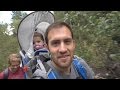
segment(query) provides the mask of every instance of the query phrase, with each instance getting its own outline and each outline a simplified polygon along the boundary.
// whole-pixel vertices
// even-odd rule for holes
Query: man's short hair
[[[48,43],[48,35],[51,29],[52,30],[54,28],[60,28],[64,26],[68,28],[70,30],[72,37],[73,38],[74,38],[73,35],[72,29],[67,23],[63,22],[56,22],[52,24],[47,28],[47,29],[45,33],[45,40],[47,45]]]

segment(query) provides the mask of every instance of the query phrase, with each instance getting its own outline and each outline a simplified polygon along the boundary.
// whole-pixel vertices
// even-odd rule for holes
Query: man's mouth
[[[65,59],[69,58],[69,55],[63,55],[58,57],[60,59]]]

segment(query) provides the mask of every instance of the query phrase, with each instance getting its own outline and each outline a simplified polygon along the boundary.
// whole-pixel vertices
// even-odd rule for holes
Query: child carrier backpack
[[[49,55],[49,53],[47,49],[42,49],[38,51],[34,52],[33,45],[33,38],[34,32],[37,32],[42,34],[45,42],[45,39],[44,34],[48,26],[54,22],[54,16],[51,12],[47,11],[35,11],[37,12],[33,12],[29,14],[24,18],[23,18],[18,27],[17,33],[18,41],[20,48],[20,52],[19,52],[21,56],[22,64],[21,62],[21,67],[28,66],[28,68],[31,64],[32,61],[34,63],[35,62],[37,66],[36,66],[34,67],[34,66],[31,68],[28,69],[32,71],[30,71],[30,73],[33,72],[31,69],[33,69],[35,70],[35,67],[36,67],[38,68],[36,69],[38,69],[42,68],[40,67],[44,65],[40,64],[42,63],[40,60],[47,57],[47,60],[49,60],[47,55]],[[30,78],[28,74],[26,73],[25,72],[26,79],[29,79]],[[36,60],[32,60],[33,58],[38,59]],[[43,57],[41,58],[38,57]]]

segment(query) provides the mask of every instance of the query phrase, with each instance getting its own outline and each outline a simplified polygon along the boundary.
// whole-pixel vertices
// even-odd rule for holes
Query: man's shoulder
[[[86,61],[82,58],[75,55],[74,54],[74,58],[76,61],[77,59],[79,63],[80,61],[80,64],[86,68],[86,67],[89,68],[90,68]]]
[[[81,64],[87,64],[85,60],[82,58],[76,55],[74,55],[74,60],[78,60]]]
[[[85,68],[86,72],[87,70],[86,74],[87,72],[87,77],[91,79],[94,77],[94,73],[92,69],[87,63],[85,60],[80,57],[79,57],[75,55],[74,58],[76,58],[76,61],[77,59],[79,63],[80,61],[80,65]]]

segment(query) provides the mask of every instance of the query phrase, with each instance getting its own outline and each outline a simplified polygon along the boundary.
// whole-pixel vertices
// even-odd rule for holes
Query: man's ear
[[[76,48],[76,42],[77,41],[73,40],[74,48]]]

